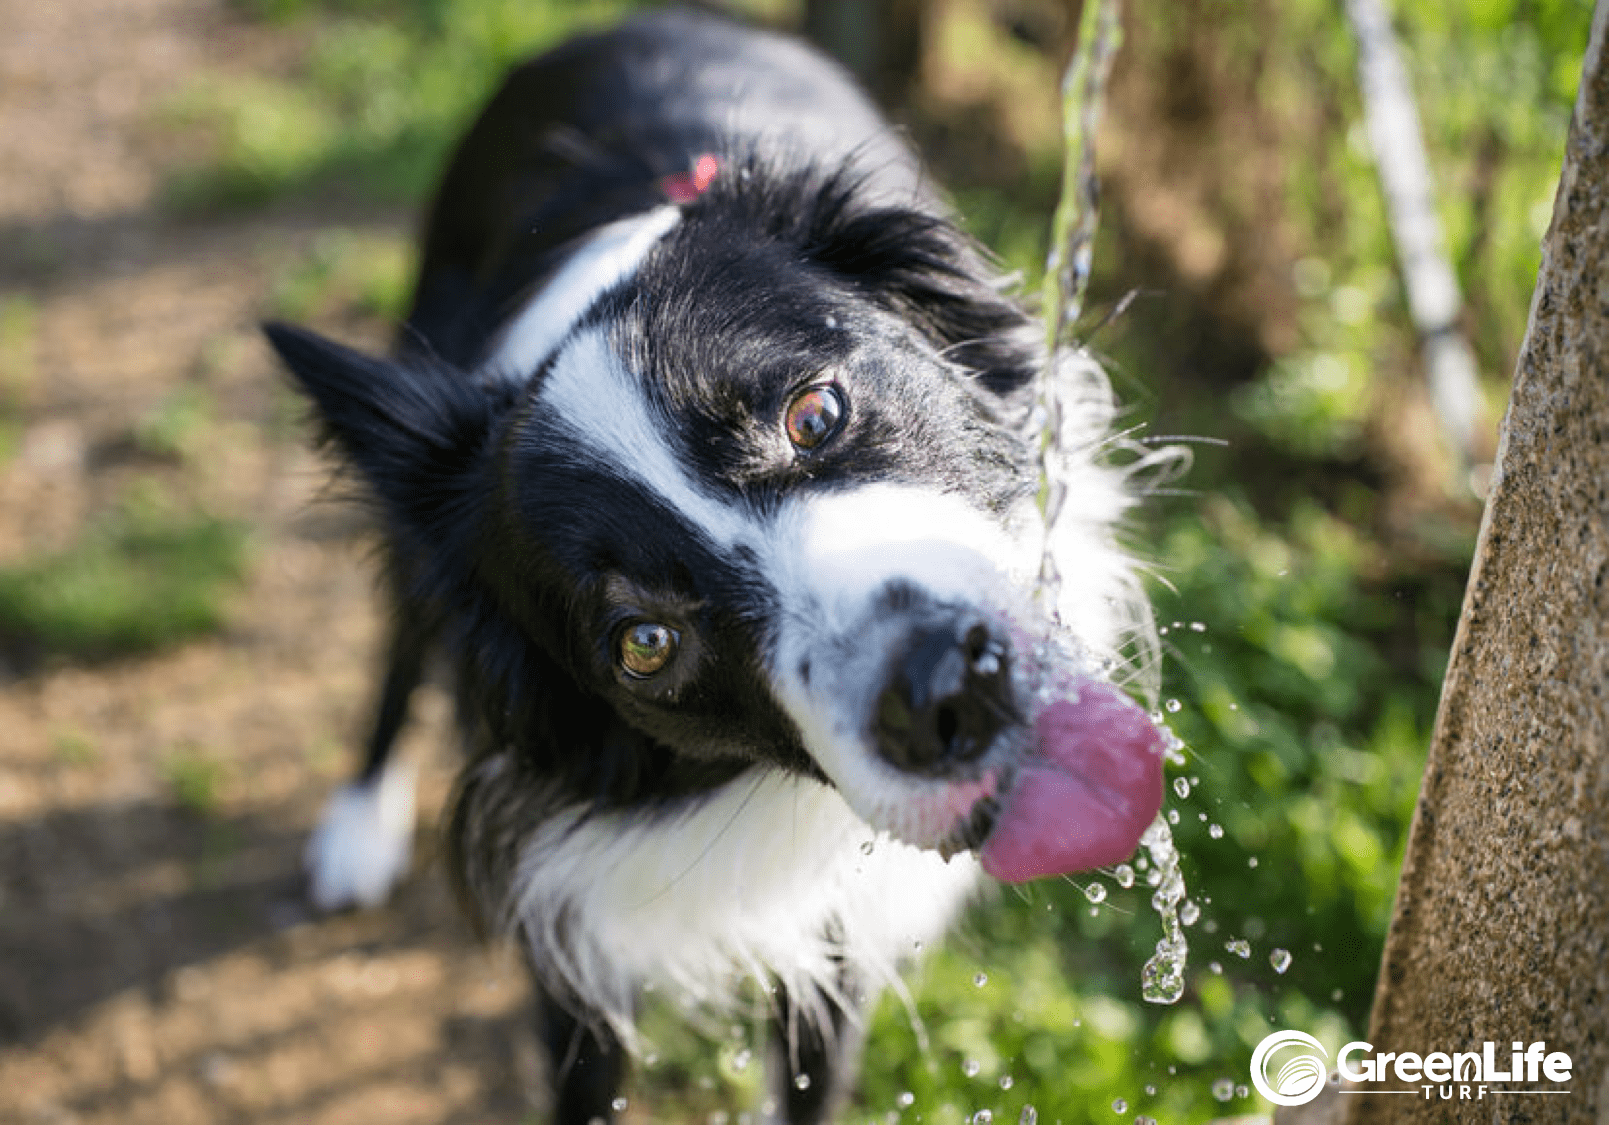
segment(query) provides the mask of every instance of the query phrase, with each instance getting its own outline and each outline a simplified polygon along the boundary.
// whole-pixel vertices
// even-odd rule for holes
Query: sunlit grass
[[[225,620],[227,597],[242,578],[247,563],[247,533],[243,524],[202,514],[177,511],[148,498],[134,500],[88,528],[76,542],[61,552],[0,569],[0,631],[51,653],[105,655],[154,650],[217,629]]]

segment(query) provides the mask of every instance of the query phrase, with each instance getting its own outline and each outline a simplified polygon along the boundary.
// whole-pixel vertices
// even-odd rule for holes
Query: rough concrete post
[[[1568,1095],[1488,1093],[1483,1101],[1427,1101],[1421,1096],[1352,1093],[1334,1098],[1352,1125],[1411,1120],[1609,1122],[1609,47],[1609,0],[1599,0],[1555,205],[1461,620],[1459,625],[1382,965],[1368,1040],[1379,1051],[1476,1051],[1492,1040],[1503,1063],[1511,1043],[1543,1041],[1574,1060]]]

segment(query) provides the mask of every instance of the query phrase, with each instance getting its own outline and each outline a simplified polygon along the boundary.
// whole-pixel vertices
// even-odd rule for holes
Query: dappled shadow
[[[421,830],[416,872],[385,909],[319,920],[305,908],[300,863],[303,828],[258,816],[206,817],[160,802],[75,808],[0,826],[0,1082],[0,1111],[81,1116],[88,1120],[160,1120],[176,1086],[208,1108],[197,1120],[309,1121],[367,1120],[397,1097],[416,1108],[393,1119],[448,1120],[519,1119],[540,1083],[518,965],[483,952],[460,917],[433,855],[434,830]],[[15,1079],[63,1057],[62,1073],[22,1088]]]

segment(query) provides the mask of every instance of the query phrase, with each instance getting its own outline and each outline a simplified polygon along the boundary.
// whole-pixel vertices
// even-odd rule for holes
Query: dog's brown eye
[[[810,450],[819,446],[835,433],[841,424],[845,413],[845,405],[842,393],[836,386],[820,385],[808,388],[795,396],[788,406],[785,417],[786,432],[793,445],[802,450]]]
[[[618,657],[621,667],[630,675],[637,678],[648,678],[663,670],[675,656],[680,639],[676,631],[664,625],[643,622],[628,626],[621,634],[618,643]]]

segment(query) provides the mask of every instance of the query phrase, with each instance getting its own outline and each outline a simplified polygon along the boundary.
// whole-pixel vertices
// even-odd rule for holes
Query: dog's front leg
[[[865,1036],[864,1017],[865,1000],[860,984],[846,968],[840,974],[840,992],[849,1009],[841,1001],[817,994],[810,1005],[802,1004],[779,986],[777,1012],[772,1031],[771,1055],[768,1075],[777,1110],[776,1121],[794,1125],[821,1125],[832,1120],[851,1093]]]
[[[539,1031],[548,1055],[553,1097],[552,1121],[557,1125],[589,1125],[594,1122],[613,1122],[617,1115],[613,1106],[625,1077],[626,1067],[623,1049],[612,1033],[582,1021],[566,1008],[544,994],[539,1001]]]

